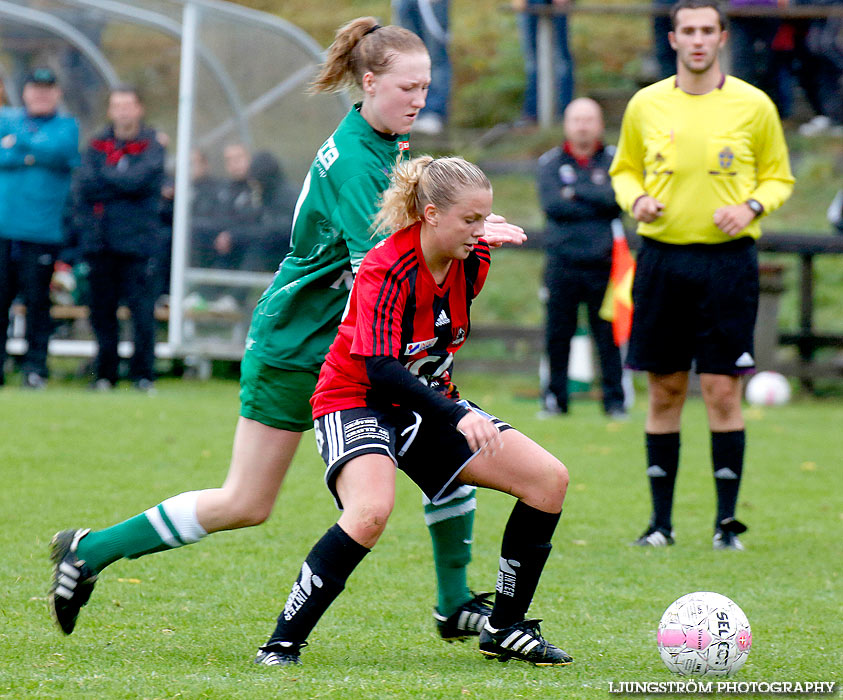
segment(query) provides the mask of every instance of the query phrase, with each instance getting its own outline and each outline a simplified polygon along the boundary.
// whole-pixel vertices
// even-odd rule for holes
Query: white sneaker
[[[832,125],[831,119],[824,115],[818,115],[798,127],[798,133],[803,136],[810,137],[819,135],[829,130]]]
[[[416,133],[435,136],[441,134],[444,128],[444,124],[442,119],[439,115],[432,113],[427,113],[417,116],[413,128]]]
[[[183,309],[192,311],[205,310],[207,307],[207,302],[201,295],[196,292],[192,292],[185,297],[183,303]]]
[[[208,304],[207,307],[209,311],[224,313],[233,313],[239,311],[239,305],[232,295],[223,295],[223,296]]]

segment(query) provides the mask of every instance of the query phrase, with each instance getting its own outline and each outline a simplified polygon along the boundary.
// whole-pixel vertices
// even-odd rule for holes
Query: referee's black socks
[[[712,465],[714,474],[717,497],[717,514],[716,525],[724,520],[734,518],[741,479],[744,459],[745,445],[745,430],[717,432],[711,432],[711,445]]]
[[[646,448],[648,463],[647,474],[650,486],[653,509],[651,526],[665,531],[669,533],[672,529],[672,513],[674,489],[678,468],[680,449],[680,435],[678,431],[674,433],[646,433]]]
[[[538,584],[543,569],[551,550],[551,538],[562,513],[553,514],[544,512],[518,501],[515,505],[507,523],[503,536],[494,607],[488,624],[497,629],[506,628],[524,619]]]
[[[308,555],[277,622],[277,626],[267,644],[284,641],[300,644],[305,641],[323,614],[342,591],[349,576],[370,550],[356,542],[335,523],[314,546]]]

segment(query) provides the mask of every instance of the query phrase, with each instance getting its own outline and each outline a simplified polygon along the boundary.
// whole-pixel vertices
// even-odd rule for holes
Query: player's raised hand
[[[520,245],[528,238],[521,227],[508,223],[504,217],[492,213],[486,219],[484,223],[484,233],[483,237],[491,247],[500,247],[503,243],[508,243],[516,245]]]
[[[500,433],[495,425],[489,420],[478,413],[470,410],[457,424],[457,430],[464,435],[472,451],[487,450],[492,454],[502,445]]]

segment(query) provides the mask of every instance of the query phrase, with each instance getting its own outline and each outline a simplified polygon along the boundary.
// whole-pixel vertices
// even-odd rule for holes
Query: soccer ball
[[[660,621],[657,633],[657,644],[661,658],[671,672],[684,676],[727,677],[742,667],[749,653],[752,641],[750,625],[743,611],[730,598],[714,592],[696,592],[682,596],[667,608]]]
[[[770,371],[763,371],[754,375],[747,384],[746,391],[746,397],[748,402],[753,405],[765,406],[780,405],[787,403],[790,399],[791,395],[790,385],[785,377],[778,373]]]

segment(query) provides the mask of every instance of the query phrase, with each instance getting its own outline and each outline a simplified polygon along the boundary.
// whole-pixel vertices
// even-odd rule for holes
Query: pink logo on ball
[[[702,650],[708,647],[712,640],[712,636],[706,629],[700,628],[693,628],[686,633],[686,639],[685,643],[688,648],[698,650]]]
[[[750,649],[752,642],[752,638],[750,630],[743,629],[738,632],[737,641],[738,648],[742,651],[746,651]]]
[[[657,645],[664,647],[682,647],[685,643],[686,636],[682,629],[659,629],[657,635]]]

